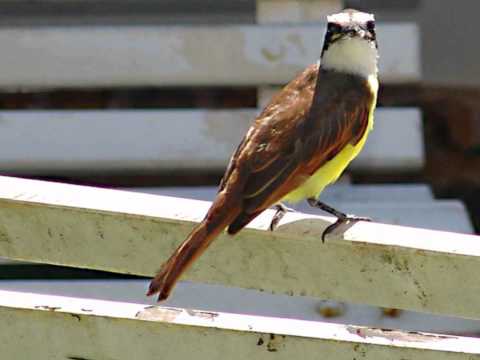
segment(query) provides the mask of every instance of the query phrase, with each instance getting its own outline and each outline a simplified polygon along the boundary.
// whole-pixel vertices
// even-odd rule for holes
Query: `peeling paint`
[[[81,319],[80,315],[72,313],[69,314],[78,321],[81,321]]]
[[[323,317],[328,318],[332,318],[341,316],[345,313],[346,309],[346,307],[344,303],[333,302],[329,301],[322,301],[317,305],[317,310]]]
[[[183,311],[182,309],[168,308],[157,306],[149,306],[144,308],[144,310],[138,312],[135,316],[137,319],[155,321],[173,322]]]
[[[279,351],[280,347],[283,346],[283,341],[285,338],[285,336],[281,336],[273,334],[270,334],[270,336],[266,346],[268,352],[275,352]]]
[[[33,308],[41,310],[54,311],[59,310],[62,308],[60,307],[45,305],[38,305]]]
[[[286,50],[284,46],[280,46],[280,48],[276,51],[265,48],[262,48],[261,51],[262,56],[268,61],[271,62],[277,62],[279,61],[285,56]]]
[[[219,316],[219,314],[215,312],[203,311],[188,309],[184,310],[191,316],[193,316],[211,320],[213,321],[215,318]]]
[[[399,317],[402,313],[403,312],[401,309],[391,308],[382,308],[382,315],[386,316],[387,317],[395,318]]]
[[[286,36],[287,41],[293,45],[299,53],[303,55],[307,55],[307,48],[306,48],[301,36],[297,33],[291,33]]]
[[[431,334],[411,331],[412,332],[406,332],[388,329],[374,328],[364,327],[350,326],[346,326],[347,331],[360,337],[364,339],[371,337],[384,338],[393,341],[397,340],[400,341],[425,342],[435,340],[442,341],[440,340],[455,339],[458,337],[446,335]]]

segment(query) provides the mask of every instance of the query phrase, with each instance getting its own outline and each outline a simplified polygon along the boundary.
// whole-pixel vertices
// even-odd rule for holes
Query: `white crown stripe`
[[[353,22],[360,23],[365,23],[369,21],[374,21],[374,15],[372,14],[360,12],[341,12],[339,13],[327,16],[327,18],[328,22],[332,22],[342,24]]]

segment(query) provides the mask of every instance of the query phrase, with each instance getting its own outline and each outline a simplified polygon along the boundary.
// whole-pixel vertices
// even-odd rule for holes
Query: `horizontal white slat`
[[[329,204],[342,206],[340,209],[360,215],[371,216],[378,221],[410,226],[417,225],[421,227],[439,230],[454,231],[468,233],[472,232],[472,227],[463,205],[452,201],[441,202],[437,207],[430,189],[427,185],[359,185],[341,184],[337,183],[328,187],[322,194],[321,200]],[[127,188],[123,190],[209,201],[213,200],[217,191],[217,187],[199,186],[201,187],[163,187]],[[322,214],[319,210],[312,209],[301,204],[299,210],[307,213]],[[0,259],[0,264],[20,264],[10,260]],[[408,211],[412,205],[414,211]],[[294,204],[290,207],[298,208]],[[429,206],[425,211],[421,210]]]
[[[276,359],[291,359],[299,356],[303,359],[318,359],[318,353],[325,359],[345,360],[359,357],[363,359],[398,358],[468,360],[479,354],[480,340],[473,338],[385,330],[365,327],[286,319],[201,311],[177,308],[153,307],[137,304],[0,291],[0,340],[2,344],[2,354],[7,358],[17,358],[20,349],[25,358],[60,359],[98,359],[102,358],[123,359],[150,359],[159,357],[179,360],[191,359],[193,353],[197,359],[224,359],[227,353],[229,359],[266,359],[273,352]]]
[[[367,216],[379,222],[439,230],[466,233],[473,233],[473,229],[467,212],[464,206],[460,201],[452,200],[433,200],[430,193],[430,198],[422,197],[424,188],[414,188],[412,194],[409,194],[409,187],[402,186],[348,185],[340,185],[320,198],[323,201],[342,211],[361,216]],[[216,187],[187,187],[183,188],[136,188],[134,191],[163,195],[210,201],[214,199],[217,190]],[[305,202],[290,206],[299,211],[311,214],[325,214],[320,211],[311,207]]]
[[[174,293],[162,306],[187,308],[205,311],[216,311],[240,314],[288,318],[301,320],[330,322],[338,324],[367,326],[379,328],[400,329],[407,331],[421,331],[462,335],[477,334],[480,330],[480,321],[461,318],[448,317],[408,311],[400,311],[395,317],[385,316],[380,308],[364,305],[341,303],[330,301],[321,301],[317,298],[270,294],[252,290],[188,282],[181,282],[176,288]],[[155,299],[147,298],[144,294],[149,285],[147,280],[70,280],[16,280],[0,281],[0,290],[15,291],[53,295],[125,302],[149,305],[155,305]],[[328,308],[333,310],[330,315],[324,316]]]
[[[257,23],[298,23],[312,21],[324,21],[327,15],[338,12],[342,9],[343,0],[311,0],[307,1],[303,0],[256,0],[256,17]]]
[[[202,85],[242,85],[281,84],[290,81],[295,74],[319,58],[325,24],[313,26],[277,26],[273,25],[227,26],[190,26],[156,27],[150,26],[1,28],[0,32],[0,46],[2,53],[0,60],[0,87],[28,87],[41,88],[56,87],[135,86]],[[420,68],[417,27],[413,24],[378,24],[378,35],[381,51],[380,71],[382,82],[396,82],[419,80]]]
[[[335,183],[325,189],[321,196],[322,201],[330,203],[354,202],[367,204],[374,203],[391,203],[389,202],[401,203],[405,202],[412,203],[430,203],[434,201],[433,195],[428,185],[424,184],[357,184],[353,185],[346,183]],[[217,187],[213,186],[197,186],[193,187],[151,187],[123,188],[122,190],[147,193],[159,195],[188,198],[207,201],[212,201],[217,193]]]
[[[229,158],[252,122],[257,110],[174,110],[150,111],[0,111],[0,170],[28,173],[75,171],[93,171],[136,170],[155,171],[168,170],[223,170]],[[420,128],[421,122],[419,111],[415,109],[381,109],[377,112],[375,128],[359,158],[352,163],[352,169],[416,170],[423,165],[423,141]]]
[[[480,291],[477,272],[480,262],[480,240],[475,236],[373,223],[359,222],[328,237],[325,243],[321,243],[321,234],[331,219],[298,213],[288,213],[275,233],[267,231],[273,212],[267,210],[233,239],[223,233],[186,275],[187,279],[219,284],[368,304],[474,318],[480,318],[480,303],[475,301]],[[202,219],[209,205],[207,202],[4,177],[0,177],[0,255],[14,259],[65,265],[144,275],[152,275],[190,231],[194,222]]]

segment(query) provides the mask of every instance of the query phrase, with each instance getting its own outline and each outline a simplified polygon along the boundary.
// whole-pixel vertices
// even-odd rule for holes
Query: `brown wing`
[[[271,102],[257,118],[240,145],[231,160],[221,184],[221,190],[238,192],[242,199],[242,212],[232,223],[229,228],[230,234],[238,231],[262,211],[272,205],[301,184],[321,166],[335,155],[348,143],[357,143],[367,126],[369,106],[372,95],[363,79],[342,74],[329,72],[318,73],[318,65],[312,65],[284,88]]]
[[[306,115],[305,113],[296,111],[301,107],[307,111],[311,103],[315,86],[315,82],[318,72],[318,65],[311,65],[295,79],[293,80],[278,93],[274,96],[270,102],[256,119],[232,156],[230,160],[225,173],[221,181],[219,190],[223,190],[228,182],[234,170],[247,167],[252,174],[257,173],[267,168],[273,162],[282,156],[277,150],[288,144],[288,136],[297,121]],[[241,157],[243,161],[247,160],[248,164],[238,164]]]

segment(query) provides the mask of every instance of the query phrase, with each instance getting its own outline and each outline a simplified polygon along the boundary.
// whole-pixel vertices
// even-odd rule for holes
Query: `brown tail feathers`
[[[221,192],[215,200],[207,214],[200,224],[197,225],[182,244],[178,247],[171,257],[166,261],[151,282],[147,294],[148,297],[159,292],[158,301],[166,300],[179,278],[200,255],[207,249],[210,244],[229,224],[239,213],[239,207],[232,204],[226,204],[226,196]]]

